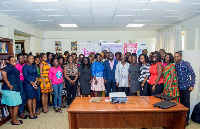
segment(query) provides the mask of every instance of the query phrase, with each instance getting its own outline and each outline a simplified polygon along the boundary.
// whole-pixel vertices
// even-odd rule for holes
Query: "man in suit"
[[[110,52],[108,60],[104,62],[104,81],[106,85],[106,89],[107,93],[106,91],[106,96],[109,96],[109,94],[111,91],[112,88],[112,92],[116,92],[116,85],[115,74],[116,66],[118,62],[119,61],[114,60],[114,55],[115,54],[111,53]]]

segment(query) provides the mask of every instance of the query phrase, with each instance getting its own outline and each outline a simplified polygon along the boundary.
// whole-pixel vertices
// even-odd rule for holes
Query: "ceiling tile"
[[[146,9],[157,10],[161,10],[159,11],[163,10],[163,11],[168,9],[177,3],[169,2],[150,2],[143,8]]]
[[[150,17],[154,17],[163,13],[163,11],[161,10],[153,10],[149,9],[151,10],[141,10],[138,14],[137,16],[145,16],[146,18],[146,16]]]
[[[79,31],[88,30],[124,30],[131,31],[154,30],[159,30],[187,19],[196,16],[200,14],[200,0],[180,0],[182,1],[177,3],[163,2],[149,2],[149,0],[60,0],[57,2],[42,2],[44,3],[36,2],[30,2],[27,0],[0,0],[0,12],[10,16],[19,20],[34,27],[44,30],[66,30],[70,31],[81,30]],[[61,28],[58,24],[62,23],[66,23],[70,24],[75,23],[80,27],[77,28]],[[125,26],[130,23],[133,24],[145,24],[145,26],[141,28],[126,28]]]
[[[5,5],[0,3],[0,10],[12,10],[10,8],[5,6]]]
[[[27,0],[1,0],[0,2],[6,3],[19,2],[27,2]]]
[[[79,10],[73,9],[69,9],[68,11],[70,15],[91,15],[91,13],[90,9],[85,9],[87,10],[81,9],[77,9]]]
[[[144,6],[149,2],[146,2],[142,1],[144,2],[137,1],[139,2],[133,1],[120,1],[119,5],[117,9],[140,9],[144,8]]]
[[[182,3],[200,3],[200,0],[181,0]]]
[[[94,9],[116,9],[118,4],[118,0],[114,0],[116,1],[91,1],[91,8]]]
[[[93,16],[98,15],[114,15],[115,11],[114,9],[94,9],[93,8],[92,13]]]
[[[34,2],[33,4],[39,8],[40,9],[64,9],[64,8],[60,2],[59,1],[57,2]]]
[[[128,9],[121,9],[119,10],[118,8],[115,14],[116,15],[135,15],[141,10]]]
[[[4,4],[10,7],[15,10],[27,10],[32,9],[33,10],[38,8],[36,7],[32,4],[29,2],[14,2],[10,3],[6,3]]]
[[[30,17],[32,16],[45,15],[41,10],[37,9],[33,10],[24,10],[20,11],[21,13],[27,16],[31,16]]]
[[[17,11],[12,10],[6,11],[1,10],[3,11],[1,11],[0,9],[0,12],[10,16],[21,16],[21,14]]]
[[[92,20],[92,15],[71,15],[71,17],[75,20]]]
[[[124,15],[123,17],[123,15],[119,16],[120,15],[115,15],[113,19],[114,20],[131,20],[135,17],[133,16],[128,16]]]
[[[68,10],[80,10],[78,9],[85,10],[90,9],[90,5],[89,1],[61,1],[62,5]]]
[[[28,17],[34,20],[53,20],[51,18],[45,15],[31,15],[33,16]]]
[[[174,10],[181,10],[181,12],[186,12],[198,7],[200,7],[200,4],[196,4],[182,3],[177,3],[179,4],[175,4],[172,8],[169,9]]]
[[[93,20],[112,20],[113,16],[111,15],[107,15],[109,16],[105,15],[106,16],[98,15],[93,15]]]
[[[68,16],[69,15],[67,11],[63,9],[64,10],[58,9],[52,10],[46,9],[41,10],[47,15],[67,15]]]

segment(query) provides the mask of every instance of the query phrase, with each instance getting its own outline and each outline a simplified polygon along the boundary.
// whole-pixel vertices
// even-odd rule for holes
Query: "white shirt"
[[[126,62],[126,63],[127,64],[123,65],[120,63],[119,62],[116,66],[115,75],[116,82],[120,84],[119,85],[118,87],[128,87],[128,73],[129,75],[128,71],[129,67],[130,64]]]

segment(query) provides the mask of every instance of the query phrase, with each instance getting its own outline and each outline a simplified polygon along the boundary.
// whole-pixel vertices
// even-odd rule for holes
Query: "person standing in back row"
[[[196,78],[194,71],[189,62],[182,60],[182,53],[180,52],[176,52],[174,55],[174,59],[176,63],[175,62],[175,67],[177,72],[178,78],[178,82],[180,97],[180,103],[184,105],[185,106],[190,109],[190,92],[193,90],[194,90],[195,80],[195,76]],[[190,110],[187,113],[186,126],[190,124],[188,123]]]
[[[105,61],[104,64],[104,81],[106,85],[107,83],[106,88],[106,92],[107,90],[106,95],[107,96],[109,96],[109,94],[111,91],[112,88],[112,92],[116,92],[116,83],[115,74],[116,66],[118,62],[119,61],[114,60],[114,56],[113,53],[110,53],[109,56],[109,60]]]

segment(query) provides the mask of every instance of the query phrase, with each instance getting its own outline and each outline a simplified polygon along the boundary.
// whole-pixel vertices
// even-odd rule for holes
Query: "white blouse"
[[[126,63],[127,64],[123,65],[120,63],[119,62],[116,66],[115,75],[116,82],[120,84],[119,85],[118,87],[128,87],[128,73],[129,75],[128,71],[129,67],[130,64],[126,62]]]

